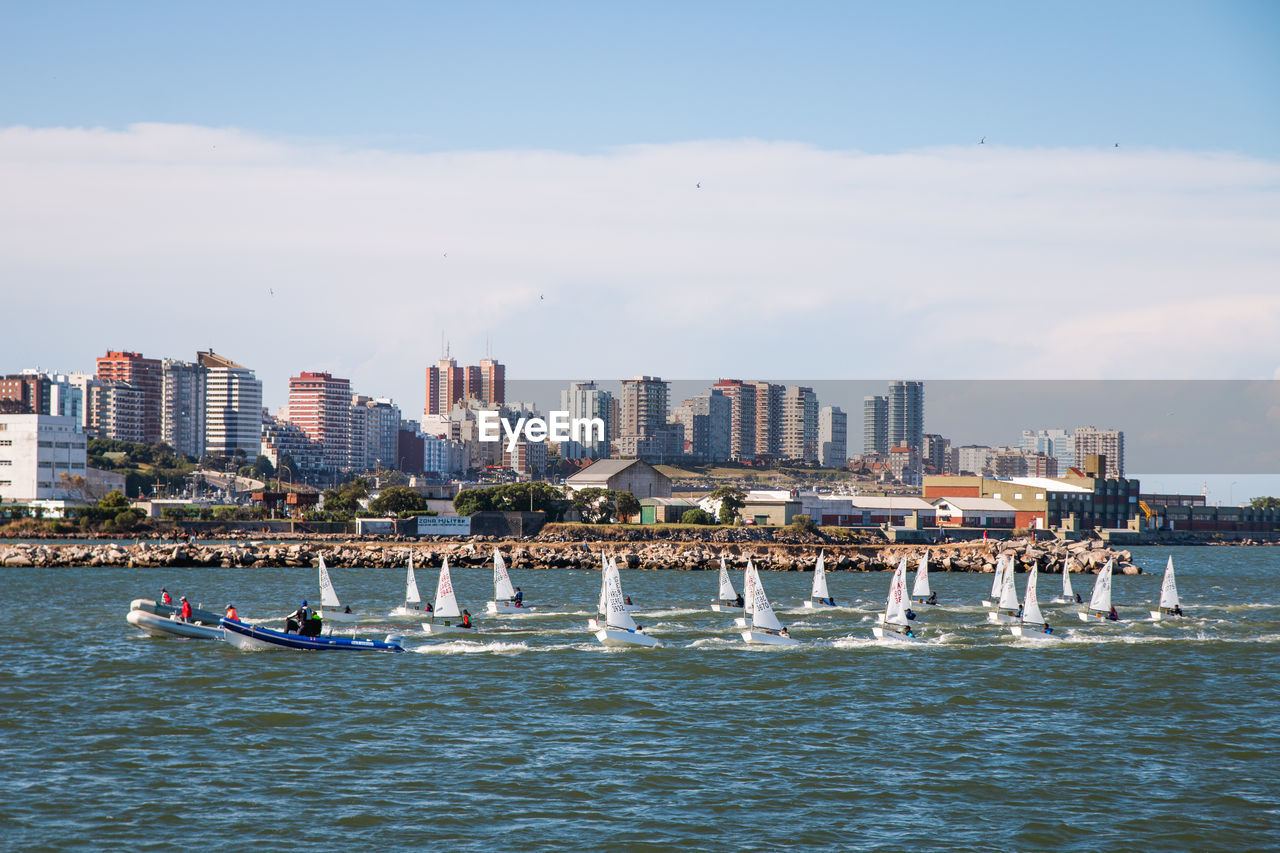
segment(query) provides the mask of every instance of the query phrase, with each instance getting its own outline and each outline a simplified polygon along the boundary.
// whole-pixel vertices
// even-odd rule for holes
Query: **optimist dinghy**
[[[332,623],[357,623],[358,616],[348,607],[344,608],[332,584],[328,570],[322,555],[319,560],[319,581],[321,596],[321,612],[323,620]]]
[[[1070,577],[1071,572],[1072,558],[1068,557],[1064,563],[1062,571],[1062,595],[1058,598],[1054,599],[1054,603],[1075,603],[1076,600]]]
[[[825,568],[825,554],[821,551],[815,566],[810,599],[804,602],[805,608],[813,608],[836,607],[835,603],[829,592]]]
[[[1113,618],[1114,608],[1112,604],[1111,587],[1113,568],[1113,560],[1108,560],[1103,569],[1099,571],[1097,575],[1088,609],[1076,612],[1082,622],[1107,621],[1118,621],[1118,617]]]
[[[1018,623],[1009,626],[1009,630],[1013,636],[1026,639],[1048,639],[1053,637],[1053,630],[1045,621],[1038,603],[1037,588],[1038,567],[1033,565],[1027,579],[1027,584],[1023,604],[1022,615]]]
[[[1005,566],[1005,557],[1001,554],[998,558],[991,589],[990,598],[982,600],[982,607],[996,607],[1002,595],[1003,583],[1003,577]]]
[[[492,614],[522,614],[528,612],[530,608],[525,607],[522,602],[518,601],[504,561],[496,546],[493,551],[494,573],[494,600],[487,602],[487,611]]]
[[[607,623],[610,562],[602,551],[601,556],[601,588],[599,597],[596,617],[588,619],[587,627],[589,631],[595,632]]]
[[[618,568],[612,560],[603,569],[603,581],[606,600],[604,621],[594,633],[598,641],[603,645],[613,647],[632,646],[659,647],[663,644],[657,639],[646,634],[642,628],[638,626],[626,608]]]
[[[710,609],[715,612],[731,612],[735,613],[744,612],[745,602],[740,605],[740,600],[734,588],[726,565],[725,558],[721,554],[720,561],[718,602],[710,605]]]
[[[879,640],[898,642],[918,642],[919,638],[910,626],[907,614],[907,598],[906,581],[907,559],[904,555],[893,575],[885,610],[881,616],[879,623],[872,626],[873,635]]]
[[[353,637],[309,636],[281,632],[240,621],[223,618],[221,624],[225,640],[239,649],[249,651],[276,649],[331,651],[363,651],[404,652],[405,650],[391,635],[384,641]]]
[[[988,612],[988,621],[997,624],[1016,624],[1021,617],[1019,603],[1015,583],[1015,577],[1013,559],[1009,558],[1006,563],[1006,567],[1002,575],[1002,586],[997,609]]]
[[[921,558],[916,573],[912,594],[912,598],[918,603],[936,605],[936,599],[933,595],[930,586],[928,564],[928,552],[926,551]]]
[[[742,632],[743,641],[750,644],[762,644],[780,646],[792,646],[800,644],[779,621],[770,604],[756,569],[749,563],[748,572],[752,574],[754,581],[752,585],[754,605],[751,617],[751,627]]]
[[[422,616],[421,599],[415,576],[412,551],[409,553],[406,583],[405,600],[404,605],[393,610],[391,615],[398,616],[418,617]]]
[[[473,627],[463,627],[461,623],[462,613],[459,607],[451,580],[451,575],[446,556],[443,561],[438,578],[434,606],[431,616],[431,621],[422,623],[424,633],[435,635],[450,633],[464,633],[474,631]]]
[[[1181,608],[1175,579],[1174,568],[1171,555],[1169,556],[1161,587],[1161,596],[1157,610],[1150,611],[1152,621],[1158,621],[1166,617],[1181,617],[1183,613]]]
[[[744,575],[744,606],[743,611],[744,615],[735,619],[735,626],[739,628],[748,628],[750,616],[754,611],[755,601],[755,587],[758,583],[758,576],[750,557]]]
[[[185,638],[216,640],[223,640],[223,631],[219,628],[210,627],[192,622],[183,622],[175,616],[171,617],[157,615],[141,609],[131,609],[125,619],[132,625],[155,637],[173,636]]]

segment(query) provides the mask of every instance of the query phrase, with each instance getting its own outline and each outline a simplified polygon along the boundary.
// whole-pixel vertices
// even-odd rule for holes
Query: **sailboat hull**
[[[983,599],[980,606],[989,608],[997,606],[997,602],[987,599]]]
[[[908,643],[917,643],[921,641],[919,637],[910,636],[882,625],[873,625],[872,630],[873,634],[876,639],[889,642]]]
[[[745,643],[779,646],[791,646],[798,645],[799,641],[795,638],[753,629],[749,629],[742,632],[742,637]]]
[[[735,619],[734,622],[734,626],[738,628],[749,628],[749,616],[743,616]]]
[[[524,606],[519,606],[506,602],[490,601],[486,603],[487,612],[494,614],[524,614],[530,612],[531,608]]]
[[[645,647],[662,647],[661,641],[642,632],[614,628],[602,627],[594,632],[597,639],[601,644],[610,647],[640,646]]]
[[[392,617],[409,618],[420,618],[431,614],[420,607],[414,607],[402,606],[394,609],[388,614]]]
[[[1009,630],[1012,636],[1023,639],[1049,641],[1058,639],[1057,635],[1046,633],[1043,628],[1028,626],[1018,624],[1009,626]]]
[[[126,619],[130,624],[144,631],[149,635],[158,637],[169,636],[196,639],[223,640],[223,631],[219,628],[212,628],[191,622],[190,623],[157,615],[138,609],[128,611]]]
[[[1015,613],[1011,613],[1003,611],[990,611],[987,615],[987,622],[994,624],[1004,624],[1009,625],[1019,623],[1020,617]]]
[[[732,604],[720,604],[718,603],[709,605],[711,611],[722,613],[741,613],[744,611],[744,607],[740,607]]]
[[[463,633],[470,633],[475,631],[475,628],[464,628],[458,625],[450,625],[442,622],[438,623],[424,622],[421,627],[424,633],[432,635]]]
[[[837,606],[815,599],[804,600],[804,607],[811,609],[827,609]]]
[[[353,624],[357,622],[358,618],[357,614],[338,610],[322,609],[322,619],[328,622],[335,623]]]
[[[1099,622],[1120,621],[1118,620],[1110,620],[1107,614],[1098,612],[1082,611],[1077,613],[1078,618],[1083,622],[1087,623],[1094,622]]]

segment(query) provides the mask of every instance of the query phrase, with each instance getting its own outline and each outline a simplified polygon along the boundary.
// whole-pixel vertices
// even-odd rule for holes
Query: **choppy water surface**
[[[1044,606],[1063,638],[1049,646],[1017,641],[982,618],[991,575],[933,574],[942,608],[922,608],[920,647],[886,647],[870,639],[870,622],[888,590],[889,574],[830,573],[831,593],[851,606],[818,614],[800,610],[811,575],[764,573],[765,589],[803,646],[787,650],[743,646],[728,617],[704,609],[716,591],[715,573],[623,571],[624,588],[645,611],[637,619],[668,645],[656,650],[605,650],[584,630],[599,591],[599,574],[572,570],[515,571],[535,614],[477,620],[484,631],[464,640],[430,639],[385,616],[402,597],[403,571],[333,569],[334,585],[364,616],[362,635],[404,632],[411,654],[241,652],[221,642],[147,638],[123,621],[131,598],[155,595],[161,586],[217,609],[232,601],[250,621],[277,617],[317,594],[315,572],[303,569],[0,569],[7,605],[0,613],[0,819],[2,848],[166,850],[204,843],[323,849],[587,849],[1150,849],[1239,850],[1280,846],[1280,567],[1280,548],[1174,549],[1186,620],[1146,622],[1168,550],[1140,549],[1135,557],[1151,574],[1114,580],[1120,625],[1083,625],[1061,605]],[[460,600],[476,614],[492,594],[489,571],[453,569]],[[1042,602],[1060,590],[1059,576],[1041,576]],[[417,571],[424,595],[434,590],[435,568]],[[1092,576],[1072,577],[1086,599]]]

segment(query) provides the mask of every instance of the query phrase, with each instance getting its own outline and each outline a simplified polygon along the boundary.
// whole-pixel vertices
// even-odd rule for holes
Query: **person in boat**
[[[734,602],[734,606],[738,608],[744,608],[744,599],[741,593],[738,593]]]
[[[1019,605],[1017,614],[1017,618],[1021,619],[1023,615],[1024,609],[1023,605]]]
[[[425,613],[433,613],[434,609],[430,601],[425,601],[423,608]]]
[[[172,605],[172,596],[168,593],[167,588],[162,587],[160,600],[162,604],[167,605]]]
[[[912,609],[908,607],[905,612],[905,615],[908,620],[916,620],[916,615]]]
[[[777,632],[779,636],[783,637],[790,638],[791,636],[788,629],[784,626]]]
[[[464,609],[462,612],[462,620],[458,627],[460,628],[469,629],[473,627],[469,610]]]
[[[323,622],[320,612],[312,610],[308,619],[304,620],[299,629],[300,636],[315,637],[320,637]]]
[[[348,603],[345,608],[344,613],[347,614],[351,614],[351,609]]]
[[[1106,618],[1110,621],[1119,621],[1118,614],[1113,604]]]
[[[1045,634],[1052,634],[1053,630],[1047,621],[1043,623],[1043,630]]]
[[[232,604],[228,604],[225,609],[225,618],[232,621],[238,621],[238,614],[234,605]]]
[[[285,634],[296,632],[301,633],[302,628],[310,618],[311,614],[307,601],[303,600],[301,606],[293,613],[286,617]]]
[[[522,607],[523,595],[522,591],[520,587],[516,587],[515,593],[515,597],[513,601],[515,607]]]
[[[1075,603],[1079,604],[1082,603],[1082,599],[1080,594],[1077,591],[1074,595],[1075,599]]]
[[[188,622],[192,621],[193,614],[191,605],[185,596],[181,596],[181,606],[180,617],[181,621]]]
[[[1184,615],[1179,603],[1168,613],[1171,615],[1180,616]]]
[[[904,631],[905,636],[911,638],[915,638],[916,636],[910,626],[906,626]]]
[[[926,601],[926,604],[931,605],[937,605],[937,598],[936,591],[931,591],[930,595]]]
[[[625,605],[630,606],[632,605],[632,601],[630,595],[625,595],[624,600]]]

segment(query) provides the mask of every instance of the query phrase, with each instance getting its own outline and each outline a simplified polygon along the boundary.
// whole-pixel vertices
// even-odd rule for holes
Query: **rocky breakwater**
[[[928,551],[932,571],[991,572],[1001,554],[1011,557],[1021,571],[1036,565],[1041,571],[1060,572],[1069,558],[1073,571],[1095,572],[1111,558],[1121,573],[1140,574],[1128,551],[1109,550],[1100,542],[1034,542],[1029,539],[959,543],[926,546],[851,544],[814,534],[787,541],[672,541],[665,539],[606,541],[497,541],[483,537],[462,540],[450,539],[414,543],[317,541],[280,543],[249,541],[221,544],[78,544],[30,543],[0,546],[0,566],[48,568],[80,566],[133,568],[166,567],[314,567],[322,555],[332,567],[403,568],[412,552],[416,566],[435,567],[446,557],[453,566],[475,567],[491,565],[493,547],[500,548],[509,567],[520,569],[557,568],[598,569],[602,551],[617,558],[620,564],[633,569],[711,570],[718,568],[721,557],[733,568],[744,568],[748,560],[764,571],[811,571],[820,552],[825,552],[828,571],[880,571],[894,568],[905,555],[913,564]]]

